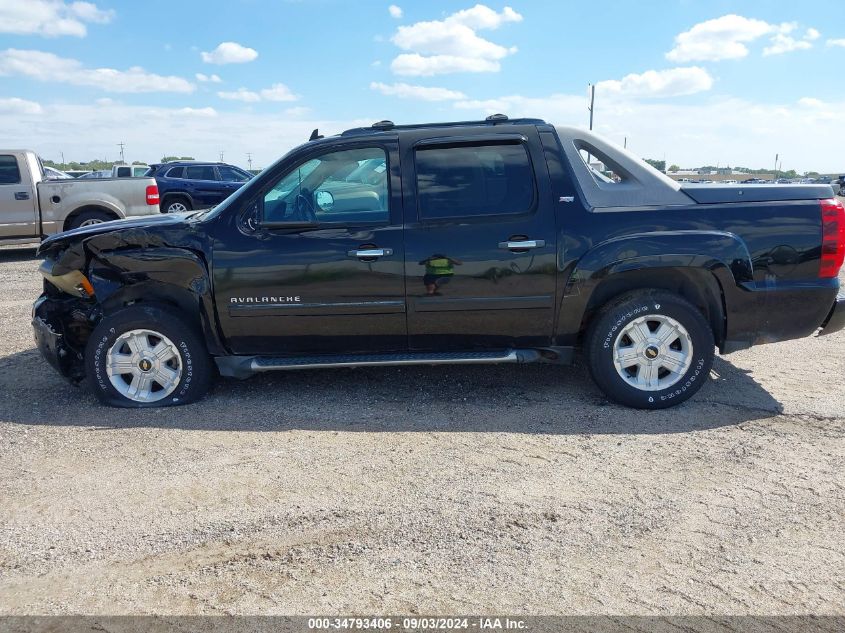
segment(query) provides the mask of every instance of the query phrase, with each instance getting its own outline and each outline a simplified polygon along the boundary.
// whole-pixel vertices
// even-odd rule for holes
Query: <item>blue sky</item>
[[[585,125],[587,83],[597,83],[596,130],[641,154],[685,166],[706,164],[770,166],[781,153],[784,169],[845,171],[845,156],[831,141],[845,132],[845,30],[841,0],[812,0],[807,2],[691,0],[591,2],[401,2],[322,0],[136,1],[0,0],[0,138],[54,159],[117,158],[117,142],[126,142],[128,159],[153,161],[165,154],[192,155],[245,165],[248,151],[260,168],[306,138],[314,126],[329,134],[387,117],[399,122],[480,118],[492,112],[543,117],[555,123]]]

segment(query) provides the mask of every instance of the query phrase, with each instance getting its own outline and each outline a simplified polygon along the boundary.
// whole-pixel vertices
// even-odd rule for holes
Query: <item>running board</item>
[[[542,354],[536,350],[513,349],[493,352],[436,352],[330,355],[319,355],[295,357],[235,356],[215,357],[221,375],[236,378],[246,378],[256,373],[271,371],[326,368],[345,368],[377,366],[434,365],[467,364],[527,363],[543,360]]]

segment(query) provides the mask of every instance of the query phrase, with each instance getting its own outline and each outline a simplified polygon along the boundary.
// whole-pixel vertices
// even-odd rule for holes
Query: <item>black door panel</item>
[[[265,205],[267,214],[272,213],[273,229],[235,227],[221,230],[214,253],[214,285],[221,327],[233,353],[267,355],[314,353],[354,353],[407,350],[407,332],[404,269],[404,246],[399,189],[399,167],[396,149],[376,148],[382,164],[373,155],[371,146],[357,158],[355,146],[334,148],[328,153],[297,163],[296,170],[283,166],[276,184],[268,189],[254,205]],[[316,224],[313,228],[287,229],[276,225],[286,222],[310,222]],[[351,169],[361,162],[370,169]],[[395,177],[396,183],[388,188],[387,180]]]
[[[404,163],[416,165],[405,173],[406,245],[409,347],[416,350],[456,349],[486,349],[550,345],[553,330],[556,265],[554,206],[550,198],[547,172],[542,155],[533,155],[523,134],[508,138],[443,143],[438,139],[412,139],[402,149]]]

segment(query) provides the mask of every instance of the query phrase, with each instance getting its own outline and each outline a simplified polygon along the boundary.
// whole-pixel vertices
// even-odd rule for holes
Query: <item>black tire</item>
[[[80,212],[69,221],[68,229],[75,229],[85,225],[111,221],[117,219],[114,215],[108,212],[100,210],[89,210]]]
[[[698,391],[707,379],[713,362],[715,344],[712,330],[703,314],[687,300],[670,292],[659,290],[638,290],[626,294],[611,302],[596,315],[588,329],[585,348],[589,368],[594,381],[610,399],[627,406],[644,409],[661,409],[676,405],[688,399]],[[622,368],[618,372],[614,360],[614,344],[631,339],[620,338],[627,325],[642,317],[652,315],[671,319],[681,325],[686,332],[685,340],[691,341],[691,354],[686,355],[690,360],[687,370],[678,378],[669,377],[665,382],[676,381],[669,386],[658,390],[659,382],[655,386],[655,390],[648,390],[632,385],[636,380],[636,373],[626,380],[620,373],[634,371]],[[643,324],[650,329],[654,327],[655,321],[648,321]],[[669,374],[666,369],[658,369],[664,376]],[[645,350],[649,354],[656,352]]]
[[[162,213],[177,213],[192,210],[192,205],[189,199],[182,196],[167,197],[162,208]],[[180,208],[173,208],[177,205],[185,206],[184,209]]]
[[[215,375],[213,360],[207,350],[202,337],[196,329],[188,325],[175,309],[153,304],[135,304],[121,309],[104,317],[93,331],[86,347],[85,360],[86,374],[90,388],[101,402],[110,406],[130,408],[155,407],[179,405],[196,401],[208,391]],[[179,379],[171,393],[160,399],[150,402],[139,402],[128,397],[115,388],[106,370],[108,353],[119,337],[134,330],[148,330],[160,334],[170,340],[178,351],[177,365],[182,370]],[[127,376],[122,378],[128,384]]]

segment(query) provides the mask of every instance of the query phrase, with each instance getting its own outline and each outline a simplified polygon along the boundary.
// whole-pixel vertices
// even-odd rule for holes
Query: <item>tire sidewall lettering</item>
[[[619,317],[607,333],[602,344],[603,349],[611,349],[613,342],[615,333],[628,321],[638,314],[649,311],[650,307],[646,305],[642,305],[627,312]]]

